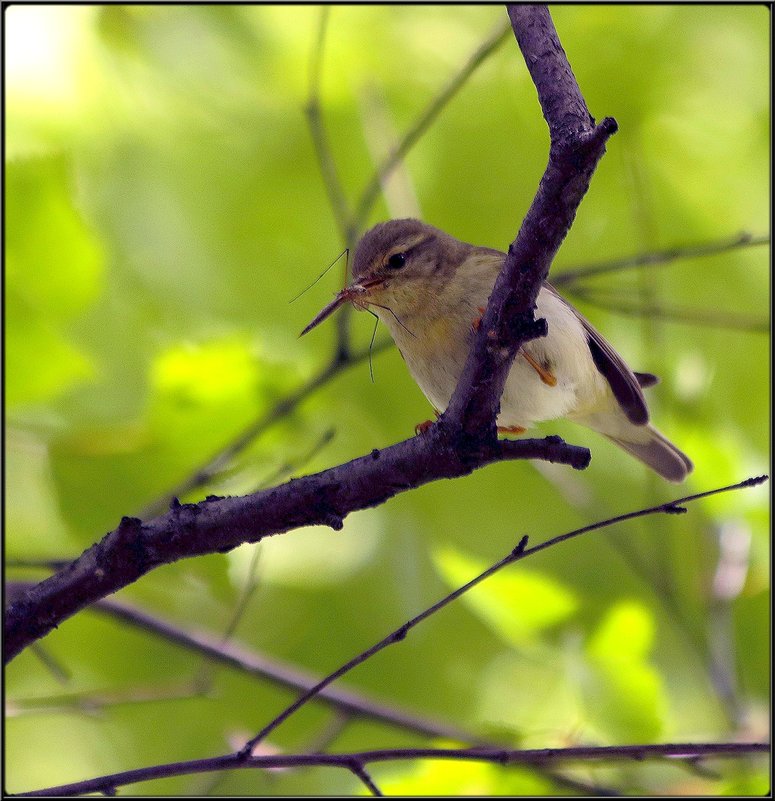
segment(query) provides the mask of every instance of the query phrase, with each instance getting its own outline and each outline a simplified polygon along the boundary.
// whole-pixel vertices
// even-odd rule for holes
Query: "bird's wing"
[[[598,370],[608,382],[617,401],[627,417],[633,424],[644,425],[649,421],[649,415],[645,399],[638,378],[608,342],[604,338],[573,306],[563,299],[549,283],[545,283],[544,287],[573,311],[582,324],[587,335],[588,345],[594,362]],[[655,383],[654,376],[644,377],[644,386]]]

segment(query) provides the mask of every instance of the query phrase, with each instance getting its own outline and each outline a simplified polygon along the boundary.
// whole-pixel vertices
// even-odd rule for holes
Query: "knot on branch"
[[[525,550],[527,546],[528,542],[528,535],[523,535],[520,540],[518,544],[511,550],[510,556],[515,558],[521,555]]]
[[[393,643],[399,642],[404,640],[407,635],[409,630],[409,626],[405,624],[397,630],[391,635],[390,640]]]
[[[338,531],[342,529],[344,524],[343,517],[340,515],[332,511],[328,511],[324,513],[322,522],[323,524],[332,528],[333,530]]]
[[[545,337],[548,333],[548,324],[544,318],[535,318],[533,309],[527,312],[509,313],[507,308],[507,313],[505,319],[505,323],[509,332],[509,337],[511,341],[518,342],[520,346],[525,343],[534,339]]]
[[[196,521],[202,511],[202,507],[198,504],[178,502],[170,507],[170,518],[171,522],[169,538],[171,541],[190,536],[196,524]],[[203,503],[209,503],[221,499],[214,496],[208,496]]]
[[[579,171],[583,174],[587,173],[591,174],[605,150],[605,146],[609,138],[618,131],[618,124],[613,117],[606,117],[598,124],[593,127],[579,131],[575,130],[553,132],[550,147],[550,163],[554,162],[558,167],[567,166],[573,171]]]
[[[487,352],[493,363],[493,368],[498,369],[505,363],[511,363],[519,349],[526,343],[534,339],[545,337],[548,332],[548,326],[546,320],[542,318],[534,319],[534,310],[526,311],[512,311],[512,307],[521,305],[516,301],[512,304],[507,304],[500,322],[498,334],[487,343]]]

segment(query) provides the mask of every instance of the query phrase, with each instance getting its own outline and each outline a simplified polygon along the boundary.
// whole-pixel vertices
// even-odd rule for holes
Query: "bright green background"
[[[15,7],[6,10],[6,555],[12,559],[73,556],[167,491],[260,414],[324,366],[335,338],[333,322],[299,341],[298,332],[341,285],[338,267],[293,305],[288,304],[342,249],[303,113],[320,10],[314,7]],[[579,538],[504,571],[347,677],[341,684],[519,747],[765,738],[769,725],[768,490],[766,486],[692,504],[687,515],[646,519]],[[502,464],[400,495],[378,509],[351,515],[339,534],[320,527],[267,540],[260,548],[256,590],[235,635],[244,645],[325,674],[509,551],[524,532],[535,542],[596,520],[768,471],[769,451],[769,337],[765,334],[618,315],[578,303],[635,368],[656,372],[663,382],[649,392],[655,423],[694,458],[697,470],[683,488],[670,487],[593,433],[561,422],[542,427],[592,449],[593,464],[585,473],[526,463]],[[613,115],[620,124],[552,271],[666,247],[769,232],[769,21],[764,7],[564,7],[551,9],[560,37],[594,116]],[[62,625],[41,646],[70,676],[64,684],[28,649],[7,669],[6,789],[21,791],[133,767],[223,753],[271,719],[292,696],[220,668],[207,697],[171,697],[201,669],[199,657],[85,611]],[[515,41],[507,40],[451,102],[404,162],[402,200],[378,203],[368,222],[413,213],[470,242],[504,248],[514,236],[545,165],[549,137]],[[372,149],[387,150],[505,14],[496,7],[332,8],[322,71],[320,102],[345,195],[353,205],[374,166]],[[317,471],[407,437],[430,410],[393,348],[374,357],[374,384],[365,361],[338,376],[257,441],[224,478],[195,495],[247,493],[273,475]],[[594,287],[624,291],[628,301],[769,319],[767,246],[597,278]],[[224,632],[250,571],[251,549],[162,567],[118,595],[181,625]],[[661,763],[575,768],[577,778],[633,793],[764,793],[769,786],[765,759],[713,762],[717,778]],[[563,789],[528,771],[452,763],[398,763],[373,767],[374,780],[387,793],[555,794]],[[216,792],[249,794],[346,793],[365,791],[348,772],[323,769],[265,774],[247,770],[223,777]],[[420,737],[356,720],[329,747],[341,750],[420,744]],[[276,731],[270,745],[290,751],[312,748],[331,715],[314,705]],[[29,699],[99,691],[127,698],[149,691],[167,700],[109,705],[96,716],[56,699],[33,711]],[[197,793],[212,785],[202,776],[136,785],[133,793]],[[369,344],[371,317],[351,320],[356,346]],[[711,677],[714,657],[732,688],[725,697]],[[725,542],[725,593],[719,591],[719,541]],[[12,578],[43,577],[42,571],[13,569]],[[314,445],[333,426],[334,439],[320,450]]]

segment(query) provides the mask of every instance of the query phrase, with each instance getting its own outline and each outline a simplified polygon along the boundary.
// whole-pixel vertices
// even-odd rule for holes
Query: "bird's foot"
[[[434,424],[435,421],[427,420],[420,423],[415,426],[415,434],[420,435],[426,433],[430,427]],[[441,412],[434,408],[434,413],[437,420],[440,416]]]
[[[478,306],[479,316],[475,318],[471,325],[471,329],[473,333],[477,333],[481,326],[482,318],[485,312],[485,307]]]

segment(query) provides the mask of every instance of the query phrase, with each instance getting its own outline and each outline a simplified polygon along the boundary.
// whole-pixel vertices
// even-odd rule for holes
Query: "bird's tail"
[[[693,464],[687,456],[650,424],[636,425],[632,423],[623,414],[616,416],[614,426],[610,414],[602,418],[595,415],[585,418],[575,418],[577,422],[596,430],[667,480],[673,482],[682,482],[693,469]]]
[[[687,456],[659,432],[650,425],[638,427],[648,435],[645,441],[639,441],[635,442],[605,434],[613,442],[638,459],[669,481],[678,483],[683,481],[693,468],[693,464]]]

